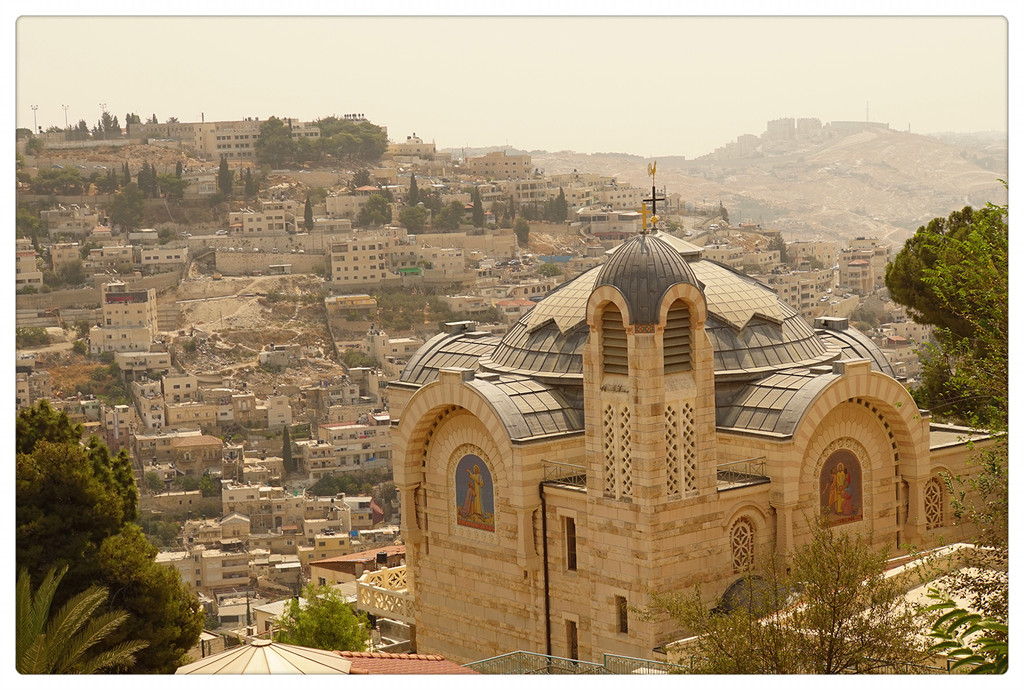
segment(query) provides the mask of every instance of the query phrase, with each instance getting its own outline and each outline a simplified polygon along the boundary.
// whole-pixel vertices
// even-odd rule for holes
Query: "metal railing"
[[[717,465],[717,480],[719,484],[719,490],[770,482],[770,478],[765,475],[765,468],[766,460],[764,456],[724,463]]]
[[[586,469],[584,466],[550,461],[543,461],[543,481],[562,484],[582,488],[586,488]]]
[[[690,670],[683,666],[658,661],[610,654],[603,654],[603,664],[610,674],[657,674],[686,673]]]
[[[520,651],[519,651],[463,665],[482,674],[503,675],[575,675],[582,674],[589,675],[610,673],[603,665],[595,663]]]

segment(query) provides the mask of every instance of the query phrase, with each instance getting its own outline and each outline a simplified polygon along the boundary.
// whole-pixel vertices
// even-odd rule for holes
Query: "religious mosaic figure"
[[[850,450],[842,449],[831,454],[823,464],[820,477],[821,514],[832,525],[862,520],[862,493],[860,465],[855,455]]]
[[[457,504],[456,509],[458,524],[494,532],[493,500],[493,485],[491,476],[485,462],[477,455],[467,454],[459,462],[456,469],[455,483]]]

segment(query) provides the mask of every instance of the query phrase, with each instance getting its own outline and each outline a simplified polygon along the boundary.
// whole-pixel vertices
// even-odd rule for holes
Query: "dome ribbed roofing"
[[[657,324],[660,304],[665,292],[676,283],[687,283],[701,287],[693,271],[678,251],[656,236],[641,233],[622,244],[609,258],[598,273],[595,286],[609,285],[618,289],[623,296],[629,308],[630,324]]]

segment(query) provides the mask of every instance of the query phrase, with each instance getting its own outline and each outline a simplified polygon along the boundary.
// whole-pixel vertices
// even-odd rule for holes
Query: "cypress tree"
[[[482,204],[482,199],[478,188],[474,188],[472,194],[473,207],[472,212],[472,224],[476,227],[482,227],[484,224],[484,212]]]
[[[407,201],[407,206],[415,206],[419,201],[419,196],[418,187],[414,172],[411,176],[408,196]]]
[[[292,453],[289,426],[284,426],[282,446],[282,456],[284,468],[287,474],[295,471],[295,465]]]

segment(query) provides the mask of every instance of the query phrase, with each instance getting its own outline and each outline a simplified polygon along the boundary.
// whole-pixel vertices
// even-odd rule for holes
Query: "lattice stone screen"
[[[681,492],[681,472],[679,418],[674,406],[667,405],[665,411],[666,455],[666,488],[668,496],[678,496]]]
[[[607,403],[602,410],[602,432],[604,463],[604,491],[606,495],[618,498],[631,496],[632,485],[631,474],[631,455],[630,408],[625,404]]]
[[[680,421],[680,443],[682,451],[684,489],[686,496],[692,496],[698,493],[697,477],[696,444],[696,439],[693,408],[689,403],[685,403],[682,410]]]
[[[732,553],[733,573],[746,572],[753,565],[754,551],[754,524],[746,517],[738,519],[734,522],[730,531],[730,541]]]
[[[927,529],[935,529],[943,526],[944,522],[944,494],[943,487],[938,478],[932,478],[925,486],[924,504]]]

